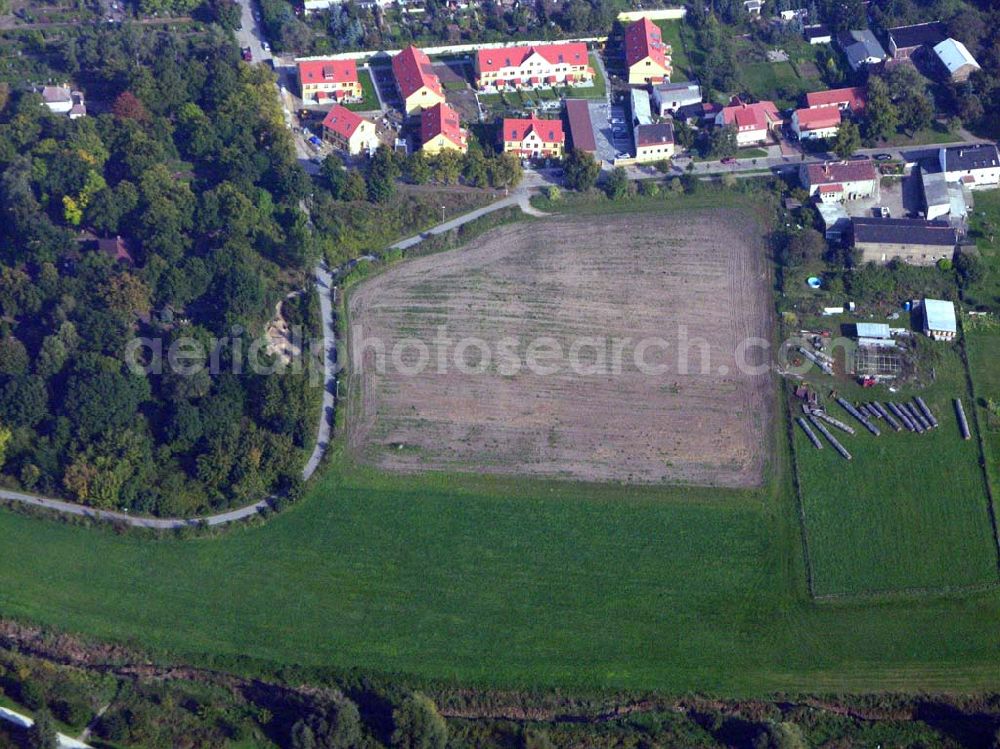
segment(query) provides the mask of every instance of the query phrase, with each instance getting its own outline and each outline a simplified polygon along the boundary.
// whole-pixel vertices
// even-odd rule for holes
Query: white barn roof
[[[953,74],[965,65],[971,65],[977,69],[981,67],[965,46],[964,44],[952,38],[948,38],[933,47],[935,53],[948,70],[949,74]]]
[[[889,325],[884,323],[872,323],[860,322],[856,324],[857,334],[859,338],[879,339],[890,339],[891,335]]]
[[[957,324],[954,304],[950,301],[931,299],[924,299],[924,308],[926,325],[929,330],[957,333]]]

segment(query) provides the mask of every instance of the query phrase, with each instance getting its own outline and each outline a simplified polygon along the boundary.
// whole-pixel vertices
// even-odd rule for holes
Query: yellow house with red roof
[[[379,143],[375,124],[339,104],[335,104],[327,114],[322,123],[324,138],[330,142],[336,147],[352,155],[376,149]]]
[[[415,114],[426,108],[445,102],[444,90],[438,76],[434,72],[427,54],[412,45],[392,58],[392,67],[396,83],[404,104],[404,110],[407,115]]]
[[[360,101],[363,97],[362,87],[359,80],[355,60],[314,59],[316,60],[297,60],[298,74],[302,100],[306,102],[324,103],[328,101],[343,102]]]
[[[461,128],[458,113],[446,103],[441,103],[421,110],[421,150],[428,155],[435,155],[447,150],[454,150],[464,154],[468,149],[468,136],[467,131]]]
[[[624,34],[624,46],[629,84],[636,85],[669,81],[672,73],[671,58],[671,47],[663,41],[661,29],[646,16],[626,27]]]

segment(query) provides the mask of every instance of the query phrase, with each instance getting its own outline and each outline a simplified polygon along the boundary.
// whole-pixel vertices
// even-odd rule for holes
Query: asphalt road
[[[265,51],[262,45],[266,41],[260,26],[253,16],[255,8],[251,0],[238,0],[241,8],[241,27],[235,32],[240,48],[250,47],[253,62],[264,62],[272,59],[272,54],[270,50]]]

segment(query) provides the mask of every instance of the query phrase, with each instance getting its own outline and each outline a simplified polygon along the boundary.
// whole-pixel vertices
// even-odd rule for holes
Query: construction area
[[[350,293],[347,306],[352,334],[347,399],[350,450],[361,461],[395,471],[453,470],[637,483],[669,482],[734,487],[760,486],[772,446],[774,393],[766,352],[750,353],[752,371],[737,360],[739,342],[770,336],[769,275],[761,231],[749,216],[731,209],[694,212],[557,218],[495,229],[470,247],[408,261],[366,282]],[[546,351],[544,372],[525,366],[533,346]],[[581,372],[572,361],[575,352],[592,371]],[[462,347],[466,366],[455,365],[454,353]],[[420,341],[427,344],[427,361],[420,367]],[[443,329],[451,346],[437,343]],[[374,340],[383,345],[383,367]],[[393,350],[402,366],[392,366]]]

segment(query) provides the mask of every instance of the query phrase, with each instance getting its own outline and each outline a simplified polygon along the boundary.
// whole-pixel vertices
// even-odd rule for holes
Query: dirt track
[[[360,286],[350,297],[352,356],[348,421],[351,450],[362,460],[394,471],[457,470],[642,483],[677,482],[747,487],[761,482],[771,427],[771,376],[738,373],[735,354],[737,343],[751,336],[769,338],[768,276],[760,230],[736,211],[585,218],[560,218],[502,228],[469,247],[408,262]],[[430,359],[421,373],[409,375],[393,364],[392,348],[403,339],[422,341]],[[547,375],[527,368],[527,344],[541,337],[555,338],[563,355],[536,357],[560,371]],[[581,346],[575,369],[568,353],[580,339],[596,339],[606,348],[603,371],[580,374],[581,368],[599,363],[593,346]],[[490,344],[490,362],[482,362],[478,346],[472,344],[458,360],[483,372],[462,372],[455,363],[456,344],[472,336]],[[398,350],[405,368],[418,363],[417,343]],[[386,353],[381,369],[376,346],[360,347],[353,337],[380,341]],[[638,340],[665,339],[668,348],[652,343],[636,365]],[[679,373],[681,340],[687,334],[688,374]],[[614,342],[623,340],[620,372],[614,371]],[[517,340],[504,354],[497,341],[507,336]],[[704,339],[709,354],[706,368],[696,339]],[[434,342],[440,326],[446,326],[447,345]],[[650,373],[657,365],[668,368],[665,374]]]

